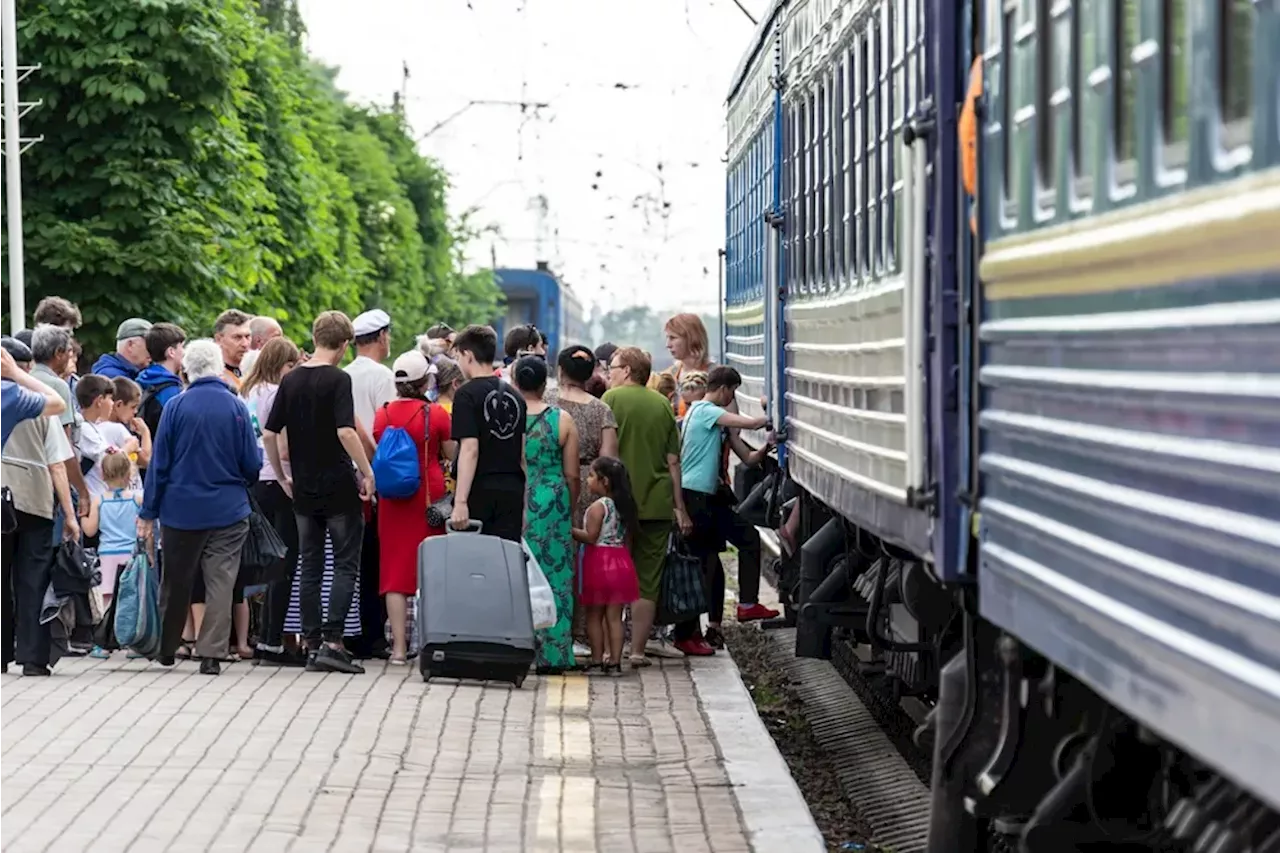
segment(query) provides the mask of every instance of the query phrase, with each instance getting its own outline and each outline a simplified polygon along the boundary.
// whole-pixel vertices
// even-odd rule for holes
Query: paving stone
[[[216,679],[201,678],[191,662],[167,670],[118,655],[107,661],[84,659],[62,662],[52,679],[1,678],[0,703],[3,847],[7,853],[30,851],[292,851],[316,849],[469,853],[532,851],[647,853],[733,853],[753,849],[719,751],[685,661],[667,661],[620,679],[530,676],[521,691],[497,684],[422,683],[415,670],[372,663],[365,675],[352,677],[233,664]]]

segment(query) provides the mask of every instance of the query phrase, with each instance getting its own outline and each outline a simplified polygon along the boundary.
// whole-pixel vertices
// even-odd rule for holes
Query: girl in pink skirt
[[[638,525],[638,514],[625,467],[620,460],[599,456],[592,465],[587,478],[587,488],[598,499],[586,510],[583,529],[573,529],[574,540],[586,546],[582,567],[579,601],[586,609],[586,625],[591,653],[587,671],[597,670],[613,676],[621,675],[621,661],[624,638],[623,608],[639,599],[638,577],[627,543]],[[603,663],[607,644],[609,664]]]

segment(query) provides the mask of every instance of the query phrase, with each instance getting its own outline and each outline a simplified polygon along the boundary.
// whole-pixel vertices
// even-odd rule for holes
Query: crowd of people
[[[724,572],[718,556],[728,542],[739,552],[739,621],[773,618],[777,613],[759,603],[760,534],[737,514],[728,478],[729,453],[754,466],[769,450],[746,446],[737,431],[763,429],[767,422],[737,413],[738,372],[709,362],[707,332],[695,314],[677,314],[665,324],[673,368],[655,374],[649,354],[630,346],[574,344],[548,355],[545,337],[533,325],[510,329],[501,345],[488,326],[435,326],[417,339],[418,346],[391,359],[391,317],[376,308],[354,318],[329,310],[314,319],[310,351],[283,336],[279,322],[229,308],[216,319],[209,338],[193,340],[176,324],[129,317],[118,325],[115,348],[80,376],[79,309],[63,298],[47,297],[36,307],[34,329],[3,339],[3,665],[17,662],[26,676],[45,676],[63,654],[113,655],[90,638],[109,606],[122,570],[140,550],[157,564],[161,579],[159,665],[194,658],[208,675],[230,660],[344,673],[364,672],[360,660],[381,658],[402,666],[414,656],[412,622],[419,581],[419,543],[452,527],[524,542],[553,589],[559,619],[539,634],[536,669],[543,674],[582,669],[610,674],[649,665],[648,654],[710,655],[723,644]],[[664,564],[677,538],[703,561],[708,616],[675,624],[670,648],[657,618]],[[267,570],[244,559],[254,522],[270,524],[288,552]],[[88,608],[70,603],[78,575],[67,554],[82,551],[97,564]]]

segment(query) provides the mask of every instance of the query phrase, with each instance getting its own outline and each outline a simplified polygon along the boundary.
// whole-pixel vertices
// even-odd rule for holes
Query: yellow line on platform
[[[596,852],[594,819],[596,780],[589,776],[557,774],[543,778],[538,794],[536,851],[591,853]],[[543,681],[545,698],[541,758],[546,765],[563,765],[567,762],[589,762],[592,754],[592,741],[589,721],[581,715],[565,716],[565,711],[583,711],[589,706],[589,682],[583,677],[550,676]]]
[[[583,709],[588,708],[589,700],[589,682],[587,678],[582,676],[566,677],[562,676],[563,685],[563,704],[564,708]]]

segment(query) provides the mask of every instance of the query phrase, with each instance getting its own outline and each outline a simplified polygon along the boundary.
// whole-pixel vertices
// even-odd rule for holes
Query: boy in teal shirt
[[[758,531],[734,512],[736,499],[720,477],[723,443],[729,439],[746,465],[758,465],[768,452],[768,445],[753,451],[725,436],[728,429],[758,430],[768,425],[767,417],[753,418],[728,410],[741,384],[741,376],[733,367],[717,366],[708,373],[705,398],[690,405],[682,424],[681,471],[684,502],[695,527],[688,545],[703,558],[708,580],[719,575],[718,545],[726,540],[738,547],[740,598],[736,616],[739,622],[775,618],[779,613],[758,603],[761,563],[761,545]],[[676,625],[676,646],[687,654],[709,654],[713,650],[700,635],[697,620]],[[709,583],[713,600],[720,589],[720,601],[711,600],[709,619],[712,631],[717,631],[722,618],[723,587],[718,583]]]

